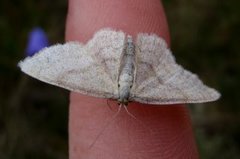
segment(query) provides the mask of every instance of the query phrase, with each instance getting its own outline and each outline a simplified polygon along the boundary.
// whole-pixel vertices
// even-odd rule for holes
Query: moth
[[[116,31],[109,29],[103,29],[95,33],[92,39],[88,41],[85,45],[77,42],[68,42],[64,44],[59,44],[43,49],[38,53],[19,62],[19,66],[23,72],[31,76],[44,82],[87,95],[97,97],[114,99],[118,101],[120,105],[127,106],[130,101],[134,101],[142,103],[164,105],[168,104],[189,103],[200,103],[218,100],[220,94],[214,89],[206,86],[197,76],[176,63],[175,59],[163,38],[153,34],[139,33],[135,40],[130,36],[121,31]]]

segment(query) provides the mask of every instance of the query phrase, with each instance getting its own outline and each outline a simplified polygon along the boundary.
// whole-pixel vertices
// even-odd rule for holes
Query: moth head
[[[118,99],[118,105],[123,105],[127,106],[129,102],[128,99]]]

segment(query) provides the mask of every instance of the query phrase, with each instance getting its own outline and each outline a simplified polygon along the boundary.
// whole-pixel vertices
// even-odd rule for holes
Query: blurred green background
[[[23,1],[17,0],[0,0],[0,46],[1,50],[0,57],[0,159],[67,159],[68,155],[68,136],[67,132],[68,114],[68,92],[64,90],[38,81],[24,75],[16,66],[18,61],[23,58],[26,46],[29,31],[36,26],[40,26],[46,30],[51,44],[59,42],[64,42],[64,36],[65,22],[67,10],[67,0],[27,0]],[[171,34],[172,42],[171,47],[178,62],[193,72],[195,72],[209,85],[219,90],[222,94],[221,100],[212,103],[190,106],[194,129],[201,157],[204,159],[236,159],[240,158],[240,95],[239,91],[240,87],[240,55],[238,52],[240,49],[240,0],[163,0]]]

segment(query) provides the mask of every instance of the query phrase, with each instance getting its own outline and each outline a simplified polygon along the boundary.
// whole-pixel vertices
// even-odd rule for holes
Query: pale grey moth
[[[59,44],[43,49],[32,57],[28,57],[19,63],[21,70],[27,74],[35,78],[50,84],[58,86],[76,92],[92,96],[104,98],[109,98],[118,100],[119,104],[126,106],[129,101],[136,101],[141,103],[162,105],[165,104],[191,103],[200,103],[218,100],[220,95],[217,91],[204,85],[197,75],[193,74],[176,63],[174,58],[164,39],[154,34],[138,34],[135,42],[131,36],[121,31],[114,31],[110,29],[102,29],[96,33],[92,39],[88,41],[85,45],[77,42],[68,42],[63,45]]]

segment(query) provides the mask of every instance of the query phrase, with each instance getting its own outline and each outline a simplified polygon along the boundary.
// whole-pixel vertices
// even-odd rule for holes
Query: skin
[[[115,115],[118,108],[117,101],[109,101],[107,105],[107,99],[96,98],[75,93],[71,93],[70,98],[69,141],[69,153],[70,159],[128,159],[147,158],[156,159],[184,159],[188,158],[195,159],[199,158],[194,138],[188,110],[184,105],[156,106],[143,104],[132,102],[128,104],[128,109],[137,119],[137,121],[123,110],[114,118],[111,117]],[[134,37],[138,32],[153,32],[164,38],[169,43],[170,39],[166,20],[163,8],[159,0],[91,0],[69,0],[69,7],[66,28],[66,41],[79,41],[84,43],[91,38],[96,31],[104,27],[110,27],[117,30],[120,29]],[[109,109],[108,104],[113,108]]]

